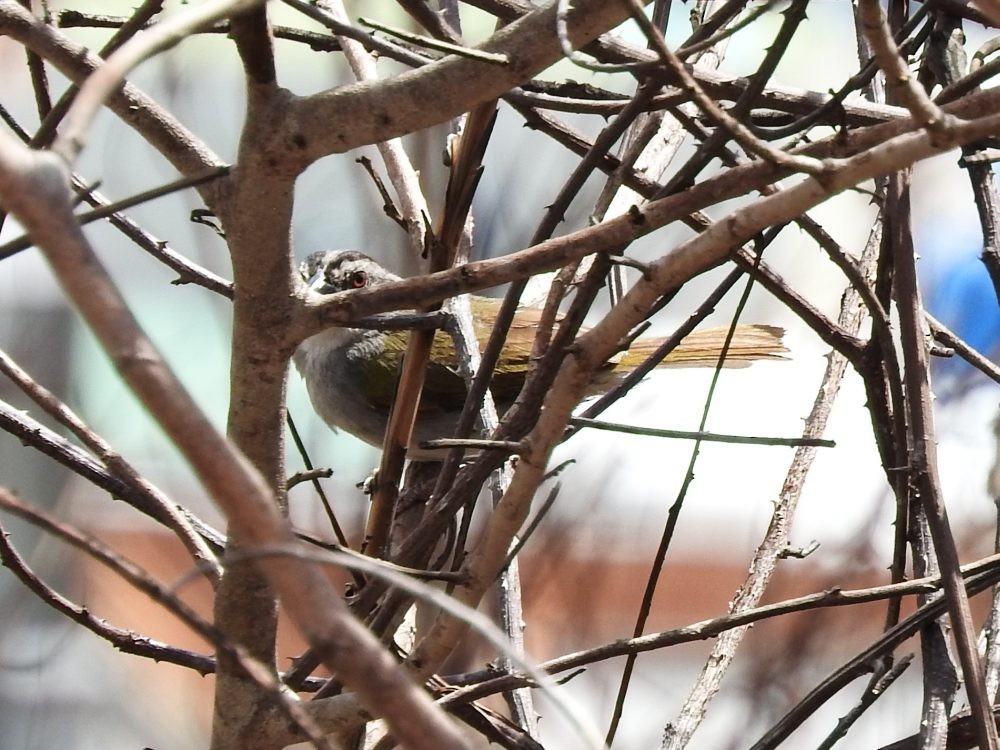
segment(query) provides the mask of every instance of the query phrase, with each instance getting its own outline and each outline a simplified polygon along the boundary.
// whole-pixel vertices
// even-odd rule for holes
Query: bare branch
[[[903,355],[906,369],[905,392],[905,407],[907,415],[910,483],[925,512],[945,585],[945,594],[967,694],[980,746],[995,750],[999,742],[991,708],[992,701],[985,691],[984,677],[976,643],[975,629],[967,595],[959,576],[959,558],[942,494],[938,473],[929,367],[923,329],[923,308],[916,277],[915,252],[907,224],[895,227],[901,238],[893,245],[896,276],[895,296],[899,313]],[[908,198],[904,196],[906,210],[904,217],[909,217]]]
[[[942,344],[951,348],[971,365],[996,382],[1000,384],[1000,368],[995,364],[970,346],[963,340],[924,310],[924,316],[930,326],[933,337]]]
[[[553,675],[608,659],[716,637],[725,632],[793,612],[820,608],[846,606],[900,596],[932,593],[940,590],[943,584],[940,577],[928,577],[899,583],[887,584],[854,590],[845,590],[835,587],[828,590],[720,616],[678,628],[629,639],[624,639],[543,662],[540,667]],[[441,700],[442,704],[473,700],[524,682],[523,677],[515,675],[498,676],[488,671],[451,678],[454,683],[466,686]],[[922,607],[907,619],[905,627],[894,631],[889,639],[884,636],[870,649],[893,647],[915,634],[921,625],[939,614],[944,602],[938,600]],[[1000,575],[1000,555],[994,555],[962,567],[967,578],[970,594],[986,590]],[[851,660],[853,664],[864,664],[860,655]]]
[[[202,173],[225,165],[224,161],[159,105],[132,85],[127,83],[109,97],[106,104],[124,121],[135,129],[183,174],[188,175]],[[80,84],[102,64],[102,60],[82,46],[72,42],[52,27],[35,18],[13,0],[0,0],[0,32],[24,44],[52,64],[75,83]],[[225,179],[200,186],[200,194],[210,208],[217,209],[226,191]]]
[[[659,297],[695,275],[723,261],[730,248],[742,243],[764,228],[790,219],[829,196],[859,181],[909,163],[941,148],[941,138],[922,133],[893,138],[861,155],[832,163],[820,181],[810,177],[779,194],[768,196],[712,225],[697,237],[682,244],[650,266],[648,278],[641,279],[604,320],[577,340],[575,350],[567,357],[553,385],[544,409],[528,440],[532,450],[519,463],[513,481],[479,547],[472,553],[465,567],[469,583],[457,588],[456,595],[468,603],[477,602],[503,562],[510,541],[527,515],[532,496],[544,476],[548,456],[564,430],[572,409],[580,400],[592,372],[613,354],[618,345]],[[440,663],[463,628],[454,621],[442,616],[435,629],[418,648],[412,659],[422,672]],[[656,222],[660,200],[627,217],[629,225],[616,219],[584,231],[602,239],[614,237],[611,227],[630,238],[646,232]],[[498,261],[489,261],[464,267],[463,281],[468,281],[470,266],[501,266],[529,253],[539,253],[550,242]],[[974,136],[973,131],[988,122],[995,127],[992,117],[977,121],[957,124],[948,137]],[[447,277],[450,271],[399,284],[419,285]],[[606,248],[610,245],[594,243],[587,246],[586,251]]]
[[[4,352],[0,349],[0,370],[37,404],[60,423],[66,426],[86,445],[121,479],[135,492],[143,496],[166,520],[167,525],[177,536],[191,554],[196,563],[212,584],[216,585],[222,570],[214,553],[192,526],[180,508],[143,477],[99,435],[91,429],[65,404],[49,391],[34,380]]]
[[[157,24],[140,37],[134,37],[124,44],[88,77],[66,116],[66,126],[53,145],[53,150],[61,155],[70,163],[74,162],[83,146],[91,122],[110,95],[120,87],[126,76],[134,67],[150,57],[183,41],[191,31],[213,23],[221,18],[253,8],[260,4],[261,0],[211,0],[203,4],[192,6]]]
[[[88,481],[162,524],[168,524],[171,520],[163,513],[159,504],[151,501],[144,492],[140,492],[115,475],[80,448],[35,420],[5,403],[0,402],[0,428],[21,440],[23,444],[33,447]],[[223,548],[225,540],[223,535],[181,508],[181,513],[216,553]]]
[[[233,644],[174,594],[151,577],[139,566],[123,557],[96,539],[76,530],[25,504],[4,488],[0,488],[0,508],[13,513],[65,541],[98,561],[126,580],[130,584],[166,608],[194,631],[239,663],[247,676],[259,684],[270,696],[275,705],[286,715],[318,750],[333,750],[319,729],[297,702],[286,695],[268,667],[256,661],[237,644]],[[23,580],[48,602],[70,613],[74,610],[66,601],[46,598],[53,592],[29,572],[8,542],[6,533],[0,526],[0,538],[4,539],[0,551],[5,563],[9,560],[26,574]]]
[[[0,132],[0,194],[50,260],[71,298],[88,320],[117,367],[191,463],[203,483],[228,516],[232,528],[244,545],[295,544],[293,535],[262,478],[230,444],[219,435],[148,341],[86,242],[72,216],[67,187],[68,177],[58,157],[30,153]],[[395,733],[416,748],[463,748],[465,744],[448,721],[432,710],[433,705],[392,661],[369,632],[352,619],[327,578],[317,568],[261,562],[262,567],[301,628],[340,675],[367,698],[372,710],[387,712]],[[398,703],[408,707],[398,713],[388,708]],[[49,198],[44,202],[36,201],[39,195]]]
[[[167,662],[192,669],[203,675],[215,671],[215,659],[210,656],[175,647],[129,630],[119,628],[94,615],[86,608],[71,601],[54,590],[32,571],[10,542],[8,534],[0,524],[0,560],[18,579],[42,601],[54,609],[108,642],[119,651],[151,659],[158,662]]]
[[[679,194],[655,201],[633,213],[510,254],[501,258],[470,263],[455,269],[383,285],[375,289],[364,289],[329,295],[321,301],[306,300],[299,320],[288,331],[294,339],[300,340],[330,325],[342,325],[357,317],[444,299],[457,294],[485,289],[541,272],[555,270],[578,258],[623,246],[667,223],[710,204],[774,180],[779,177],[760,161],[730,170],[717,177],[708,179]],[[912,163],[960,143],[977,140],[1000,129],[1000,117],[983,112],[982,107],[991,91],[962,101],[965,113],[976,118],[956,124],[949,132],[950,143],[936,137],[933,142],[921,133],[905,133],[915,125],[894,124],[857,132],[850,152],[859,153],[858,149],[869,149],[851,161],[852,166],[840,165],[821,184],[805,182],[824,195],[841,190],[891,170],[891,165]],[[841,146],[828,141],[802,150],[828,158],[831,154],[842,153]],[[789,201],[786,194],[774,196],[776,205]],[[877,159],[863,168],[862,163],[870,157]],[[856,183],[846,178],[850,174],[859,175]],[[822,199],[817,196],[810,206]]]

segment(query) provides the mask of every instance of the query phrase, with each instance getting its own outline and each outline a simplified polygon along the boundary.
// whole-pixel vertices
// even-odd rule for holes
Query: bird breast
[[[310,399],[319,416],[331,427],[345,430],[375,446],[381,445],[388,419],[388,410],[372,404],[365,387],[364,363],[369,358],[378,356],[383,348],[382,338],[376,332],[342,328],[332,328],[306,339],[298,348],[293,359],[296,367],[305,382]]]

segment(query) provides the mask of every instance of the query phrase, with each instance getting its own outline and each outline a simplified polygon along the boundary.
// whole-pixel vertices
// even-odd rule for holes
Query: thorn
[[[809,556],[820,547],[820,543],[816,540],[812,540],[810,543],[803,547],[793,548],[787,546],[780,550],[777,555],[779,559],[785,559],[790,558],[803,559]]]

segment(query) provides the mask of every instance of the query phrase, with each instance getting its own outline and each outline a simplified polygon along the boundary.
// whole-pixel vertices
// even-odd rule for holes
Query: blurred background
[[[552,463],[570,460],[556,505],[523,554],[529,653],[541,660],[630,635],[651,560],[692,451],[691,442],[583,431],[561,446]],[[114,652],[109,645],[48,609],[8,573],[0,573],[0,748],[155,748],[159,750],[205,746],[211,710],[211,678]],[[60,292],[39,252],[31,248],[0,263],[0,347],[67,403],[160,488],[219,528],[222,521],[175,451],[126,389]],[[794,449],[705,444],[669,555],[647,633],[724,614],[768,521]],[[861,383],[849,370],[827,432],[837,447],[821,450],[805,487],[793,530],[793,545],[819,544],[810,557],[784,562],[768,601],[838,586],[867,586],[887,581],[894,507],[877,459]],[[813,684],[879,634],[884,608],[875,605],[803,615],[757,626],[692,748],[734,748],[748,745]],[[980,256],[982,239],[967,178],[954,151],[915,169],[913,211],[925,302],[937,318],[995,360],[1000,343],[1000,315]],[[148,332],[218,427],[224,430],[227,405],[229,302],[197,286],[172,286],[175,275],[100,221],[86,231]],[[998,513],[986,481],[996,455],[997,388],[956,358],[936,363],[937,422],[944,493],[964,561],[992,553]],[[798,437],[820,383],[828,352],[819,340],[761,288],[754,290],[741,320],[785,326],[790,358],[723,372],[706,425],[711,432]],[[475,255],[485,258],[522,248],[576,160],[502,104],[475,207]],[[89,530],[172,585],[189,573],[189,560],[169,536],[131,509],[4,433],[0,435],[1,481],[27,501]],[[403,233],[383,215],[378,194],[356,159],[363,154],[381,165],[374,147],[320,160],[298,181],[294,228],[297,255],[332,247],[361,249],[400,273],[410,272]],[[244,106],[242,76],[233,44],[224,35],[203,35],[143,65],[130,79],[170,110],[227,161],[235,158]],[[203,652],[207,647],[169,615],[96,565],[14,519],[3,518],[13,542],[35,570],[61,592],[113,624]],[[703,642],[641,656],[616,747],[650,748],[683,700],[711,645]],[[358,534],[367,501],[357,486],[378,463],[377,451],[345,434],[333,434],[313,413],[298,375],[292,372],[287,403],[315,464],[335,470],[324,484],[344,525]],[[808,19],[773,81],[822,92],[840,85],[857,67],[850,2],[813,2]],[[114,201],[177,178],[169,166],[126,126],[107,113],[98,119],[78,171]],[[712,372],[689,369],[656,373],[604,416],[609,421],[683,430],[697,429]],[[186,217],[201,205],[192,190],[131,209],[128,215],[179,252],[228,279],[231,273],[223,240]],[[828,315],[836,315],[845,280],[796,227],[788,227],[767,251],[768,261]],[[853,731],[849,746],[878,746],[916,730],[920,678],[915,669]],[[339,56],[278,40],[279,82],[297,94],[316,92],[351,80]],[[866,194],[848,191],[811,213],[852,254],[862,249],[875,213]],[[21,46],[0,37],[0,102],[29,133],[38,125]],[[604,728],[622,666],[615,660],[592,667],[570,683],[570,692]],[[732,40],[720,70],[737,76],[755,70],[781,19],[771,11]],[[433,208],[443,196],[445,126],[406,138]],[[861,684],[844,691],[796,735],[795,747],[813,747],[856,700]],[[690,285],[653,323],[650,335],[666,335],[722,276],[715,272]],[[297,526],[332,539],[314,492],[304,484],[291,492],[291,514]],[[634,256],[655,257],[691,234],[673,225],[638,242]],[[561,229],[585,226],[603,181],[594,178],[575,202]],[[626,78],[592,73],[563,62],[543,76],[620,87]],[[349,10],[401,27],[410,23],[393,2],[349,3]],[[675,45],[690,33],[686,5],[674,2],[668,41]],[[48,424],[12,386],[0,380],[0,398]],[[285,6],[272,4],[273,21],[321,30]],[[471,11],[462,18],[471,41],[487,36],[486,17]],[[544,707],[542,726],[554,747],[572,747]],[[66,29],[66,34],[95,50],[107,30]],[[739,293],[733,293],[710,319],[715,326],[729,323]],[[452,666],[462,672],[493,656],[470,649]],[[185,583],[181,596],[205,609],[209,591]],[[601,117],[568,117],[590,136],[604,126]],[[982,29],[966,24],[969,51],[986,38]],[[129,3],[103,2],[102,13],[129,14]],[[302,647],[288,631],[282,653],[294,657]],[[0,244],[21,234],[9,218],[0,233]],[[288,472],[303,468],[292,446]],[[55,91],[66,83],[50,68]],[[383,76],[400,69],[382,60]]]

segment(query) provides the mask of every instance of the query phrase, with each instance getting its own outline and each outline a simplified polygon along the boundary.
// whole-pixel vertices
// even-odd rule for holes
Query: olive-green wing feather
[[[727,353],[726,366],[745,366],[751,362],[764,359],[783,359],[788,350],[782,342],[783,329],[775,326],[754,324],[737,326]],[[678,366],[713,366],[717,364],[724,341],[729,331],[728,326],[697,330],[687,335],[659,366],[663,367]],[[613,363],[616,371],[634,369],[660,346],[666,339],[658,338],[645,338],[633,342],[628,351]]]
[[[436,410],[455,411],[460,409],[466,394],[465,384],[457,369],[457,357],[452,338],[447,332],[438,331],[433,339],[420,408],[421,412]],[[518,319],[510,329],[500,362],[494,373],[491,385],[493,396],[500,404],[512,402],[520,390],[529,367],[529,356],[538,317],[537,310],[523,310],[518,313]],[[406,350],[408,337],[404,335],[386,337],[385,351],[382,356],[365,361],[364,368],[370,403],[387,409],[394,398],[399,368]],[[474,316],[475,332],[480,348],[485,347],[493,326],[484,322],[495,320],[498,301],[486,298],[473,298],[473,305],[480,308]]]
[[[460,410],[466,394],[465,385],[457,370],[457,358],[451,335],[439,331],[433,340],[420,409],[421,413]],[[494,397],[500,404],[510,404],[519,393],[529,367],[529,357],[540,312],[533,309],[522,309],[509,332],[501,361],[494,373],[491,386]],[[736,328],[727,355],[726,366],[739,367],[761,359],[783,359],[788,350],[782,343],[783,328],[766,325],[741,325]],[[364,368],[369,400],[373,406],[388,409],[394,397],[399,368],[407,345],[407,335],[387,336],[384,356],[365,360]],[[728,333],[728,327],[700,329],[689,334],[659,366],[713,366],[717,364],[722,345]],[[664,342],[662,338],[645,338],[633,342],[628,351],[612,360],[603,374],[597,373],[595,388],[635,368]],[[480,347],[484,347],[493,327],[483,322],[495,320],[496,300],[475,297],[472,304],[486,308],[474,316],[476,332]]]

